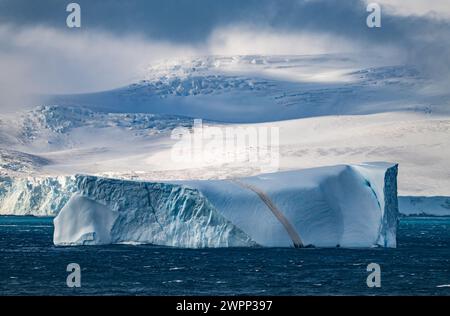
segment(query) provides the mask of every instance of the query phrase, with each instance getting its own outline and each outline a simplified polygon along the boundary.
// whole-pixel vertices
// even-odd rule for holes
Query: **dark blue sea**
[[[259,248],[251,249],[176,249],[144,245],[135,246],[129,245],[68,247],[55,247],[52,243],[53,226],[51,218],[0,216],[0,295],[7,295],[450,295],[450,218],[405,218],[400,221],[398,236],[398,249],[304,249]],[[66,268],[69,263],[78,263],[81,268],[81,288],[69,288],[66,284]],[[368,263],[379,263],[381,270],[381,288],[369,288],[366,283]]]

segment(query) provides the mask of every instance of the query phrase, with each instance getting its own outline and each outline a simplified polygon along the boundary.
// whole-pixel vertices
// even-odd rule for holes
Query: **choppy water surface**
[[[102,295],[106,294],[129,295],[347,295],[450,295],[450,218],[406,218],[401,220],[398,233],[398,249],[283,249],[279,248],[239,249],[175,249],[144,245],[137,246],[125,245],[70,247],[56,247],[52,245],[53,224],[50,218],[0,216],[0,295]],[[81,288],[70,288],[66,287],[67,265],[73,262],[81,265]],[[368,274],[366,268],[371,261],[381,265],[381,288],[367,288],[366,281]]]

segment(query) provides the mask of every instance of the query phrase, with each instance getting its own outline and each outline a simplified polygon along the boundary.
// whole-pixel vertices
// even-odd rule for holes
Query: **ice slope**
[[[308,246],[329,247],[369,247],[374,246],[395,247],[398,209],[396,184],[397,164],[372,163],[358,166],[343,165],[261,175],[254,177],[230,180],[154,182],[135,182],[86,176],[77,176],[77,192],[69,201],[55,219],[54,244],[59,245],[75,245],[117,243],[149,243],[166,246],[189,247],[225,247],[258,245],[272,247]]]
[[[177,127],[190,128],[193,122],[191,119],[174,115],[158,115],[146,113],[103,113],[93,111],[87,108],[52,105],[35,107],[30,110],[21,111],[14,115],[0,115],[0,175],[19,177],[72,175],[78,173],[114,172],[121,173],[133,172],[139,169],[143,157],[147,157],[149,153],[157,151],[161,139],[168,136],[173,129]],[[136,169],[130,170],[132,164]]]
[[[279,171],[309,168],[339,164],[357,164],[366,161],[395,161],[399,163],[398,188],[400,196],[450,196],[450,170],[447,157],[450,157],[450,117],[414,112],[416,113],[387,113],[370,115],[336,116],[321,117],[256,124],[238,124],[242,130],[279,128],[279,143],[277,149],[279,153]],[[148,174],[149,179],[210,179],[251,176],[261,173],[261,158],[254,163],[247,161],[240,163],[226,160],[227,155],[219,156],[214,163],[193,165],[189,160],[173,163],[171,159],[171,146],[147,156],[146,161],[153,168]],[[209,148],[220,147],[223,139],[207,140]],[[225,130],[229,125],[211,125],[211,129],[219,127]]]

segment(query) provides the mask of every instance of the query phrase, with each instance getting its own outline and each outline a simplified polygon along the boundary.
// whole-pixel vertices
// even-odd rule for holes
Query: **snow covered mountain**
[[[171,131],[178,126],[192,131],[194,119],[204,119],[205,129],[232,127],[245,129],[276,128],[279,132],[279,142],[276,149],[279,153],[278,170],[284,171],[342,164],[357,164],[367,161],[394,161],[399,163],[398,193],[406,198],[399,201],[413,201],[415,197],[450,197],[450,171],[447,158],[450,154],[450,93],[409,65],[384,64],[382,59],[363,59],[350,55],[316,55],[312,56],[211,56],[164,62],[146,69],[136,82],[122,88],[90,94],[49,96],[43,104],[12,114],[0,114],[0,214],[20,214],[55,215],[70,198],[75,187],[72,179],[75,174],[86,174],[111,178],[150,181],[241,178],[261,174],[260,163],[248,160],[230,162],[220,156],[213,162],[193,162],[187,159],[173,160],[173,147],[176,142],[171,136]],[[220,145],[222,139],[210,139],[210,145]],[[447,211],[446,207],[438,209],[441,215]]]
[[[368,114],[398,111],[431,111],[449,113],[447,105],[440,102],[442,95],[425,95],[417,87],[427,87],[427,82],[412,66],[382,65],[360,69],[356,60],[342,56],[327,55],[323,56],[254,56],[208,57],[169,62],[150,68],[145,75],[146,79],[126,87],[110,91],[82,95],[56,96],[49,99],[52,104],[76,106],[85,106],[105,111],[124,112],[140,112],[179,115],[230,123],[253,123],[329,115]],[[377,60],[370,63],[381,63]]]

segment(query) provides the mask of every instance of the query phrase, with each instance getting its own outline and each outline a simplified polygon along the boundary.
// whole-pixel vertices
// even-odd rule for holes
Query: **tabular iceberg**
[[[281,247],[301,247],[309,245],[319,247],[395,247],[398,210],[397,195],[397,165],[388,163],[369,163],[358,165],[345,165],[281,172],[231,180],[210,180],[157,182],[141,182],[102,178],[93,176],[76,176],[76,191],[55,219],[54,244],[59,245],[74,245],[124,243],[149,243],[159,245],[181,247],[241,247],[256,246]]]

